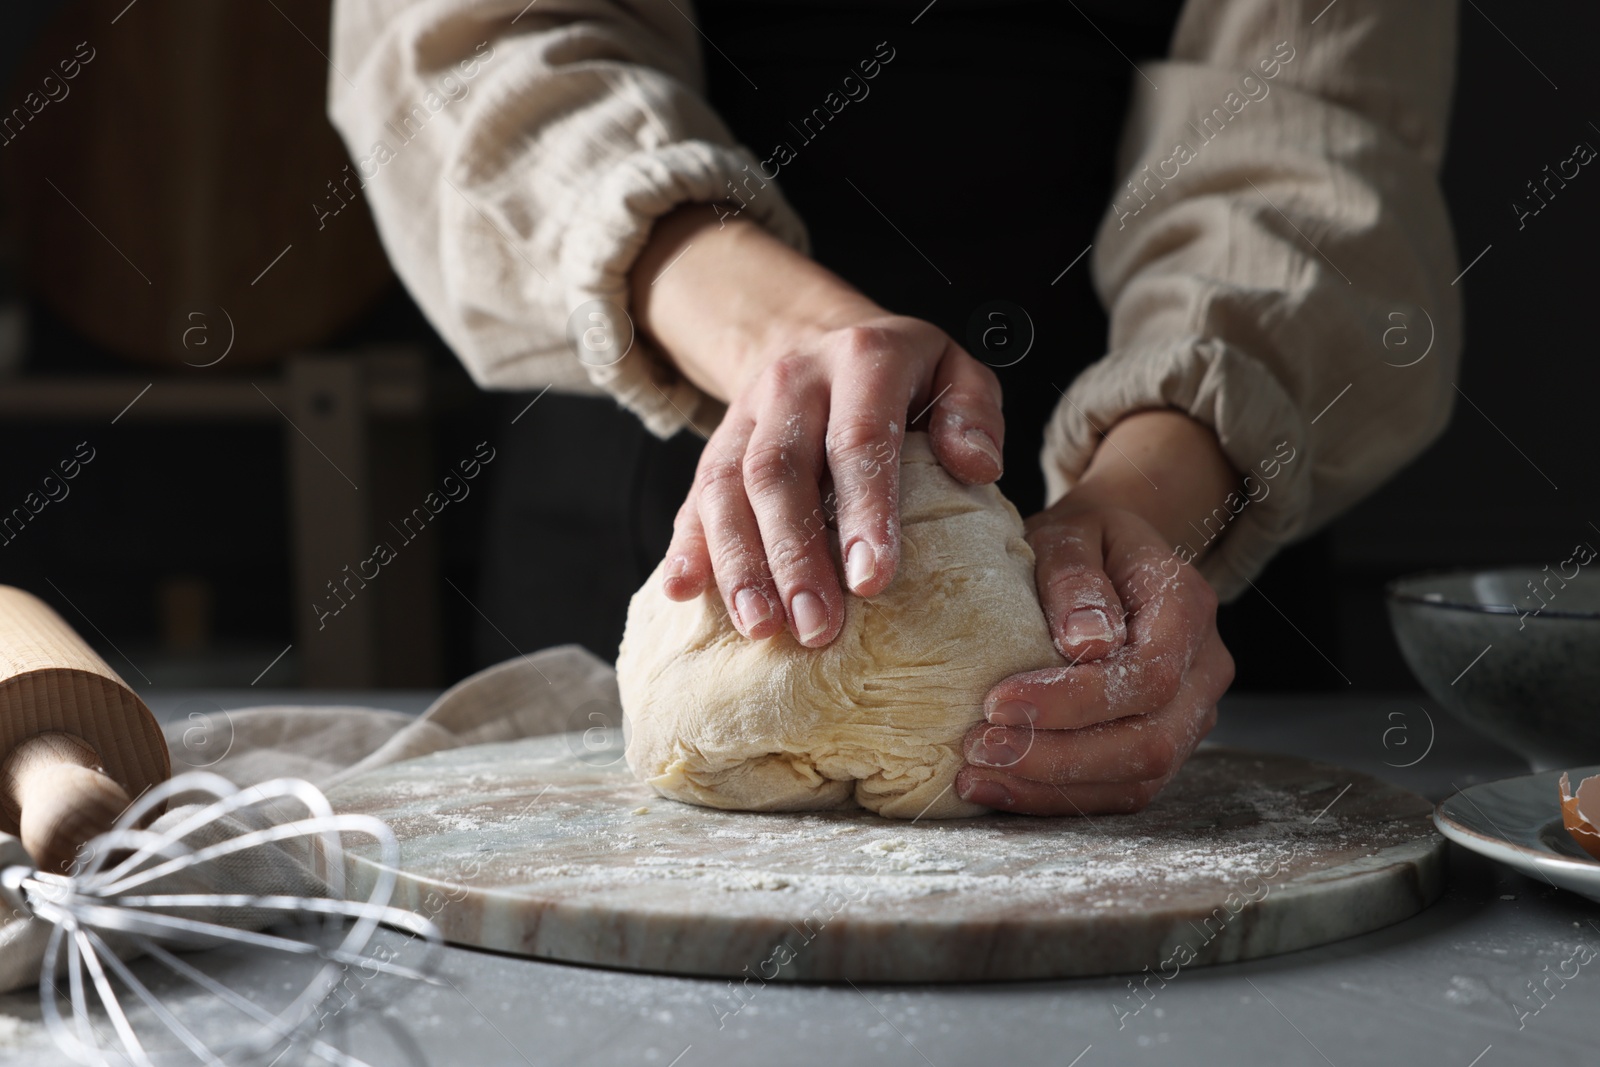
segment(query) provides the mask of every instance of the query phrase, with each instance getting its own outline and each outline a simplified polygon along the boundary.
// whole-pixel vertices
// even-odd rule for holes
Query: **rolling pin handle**
[[[94,749],[80,739],[61,733],[41,733],[22,743],[0,765],[0,791],[7,803],[19,811],[20,840],[41,871],[70,874],[81,847],[110,828],[131,802],[121,786],[101,771],[101,761]]]

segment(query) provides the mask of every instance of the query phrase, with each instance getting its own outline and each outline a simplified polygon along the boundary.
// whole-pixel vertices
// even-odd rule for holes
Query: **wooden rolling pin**
[[[163,734],[147,706],[59,615],[37,598],[17,588],[0,585],[0,834],[18,835],[40,870],[65,873],[84,844],[109,828],[134,797],[171,776],[170,760]]]

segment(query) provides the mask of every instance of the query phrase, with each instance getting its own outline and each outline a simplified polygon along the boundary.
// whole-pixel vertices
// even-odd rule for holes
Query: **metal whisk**
[[[293,1044],[338,1067],[367,1067],[359,1060],[314,1037],[308,1024],[352,964],[401,977],[432,981],[424,972],[365,954],[380,922],[423,937],[431,948],[439,943],[438,931],[428,919],[390,904],[399,862],[399,846],[389,826],[372,816],[335,814],[322,792],[304,780],[280,779],[242,790],[213,773],[185,773],[148,791],[82,853],[68,875],[40,872],[16,838],[0,834],[0,899],[18,915],[51,925],[41,967],[40,998],[43,1019],[58,1047],[78,1063],[141,1067],[194,1062],[219,1067],[259,1062]],[[237,944],[321,963],[303,991],[276,1013],[214,978],[171,951]],[[211,1048],[127,966],[123,957],[144,954],[240,1016],[240,1036]],[[343,837],[352,834],[376,840],[382,864],[366,900],[346,900]],[[285,872],[289,854],[261,852],[294,842],[304,843],[306,857],[299,881],[326,885],[326,897],[276,893],[272,871]],[[315,916],[338,943],[333,948],[262,929],[282,918]],[[195,793],[211,799],[200,810],[173,820],[159,833],[139,828],[147,816],[173,797],[192,802]],[[122,1000],[131,995],[159,1025],[141,1037]],[[106,1042],[91,1006],[91,992],[115,1035]],[[240,832],[241,817],[259,821],[269,814],[284,821]],[[298,802],[305,817],[283,817],[279,801]],[[206,891],[187,891],[196,879]]]

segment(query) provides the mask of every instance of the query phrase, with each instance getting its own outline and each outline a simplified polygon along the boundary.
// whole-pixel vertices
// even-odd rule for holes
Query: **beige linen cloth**
[[[1041,456],[1052,501],[1072,488],[1106,427],[1136,409],[1175,407],[1211,427],[1240,472],[1272,459],[1282,441],[1297,454],[1266,496],[1244,508],[1200,567],[1224,598],[1238,594],[1279,546],[1312,532],[1402,467],[1444,429],[1461,342],[1457,258],[1438,179],[1454,76],[1456,5],[1452,0],[1188,0],[1165,58],[1129,73],[1134,93],[1117,168],[1124,184],[1093,241],[1092,277],[1111,320],[1107,354],[1076,380],[1048,425]],[[682,203],[722,201],[760,157],[737,143],[703,98],[700,41],[689,0],[337,0],[334,11],[330,114],[356,161],[390,259],[431,321],[483,387],[608,392],[663,437],[687,425],[707,434],[723,411],[641,340],[614,366],[583,365],[565,339],[570,314],[593,298],[628,307],[627,276],[656,219]],[[741,213],[801,251],[808,246],[803,224],[773,186]],[[1264,84],[1261,67],[1284,43],[1293,56]],[[1018,240],[1027,240],[1026,197],[1013,204]],[[1167,166],[1179,141],[1196,148],[1196,159]],[[1048,178],[1030,177],[1030,196],[1049,195]],[[1220,133],[1197,136],[1208,118]]]
[[[614,669],[580,646],[562,646],[498,664],[448,689],[421,717],[365,707],[264,707],[226,712],[233,742],[225,757],[207,769],[242,787],[281,777],[306,779],[324,790],[374,768],[447,749],[595,727],[591,714],[603,707],[611,725],[620,725],[621,715]],[[143,892],[212,892],[324,896],[328,887],[312,874],[298,849],[266,846],[239,853],[235,858],[154,882]],[[0,993],[37,984],[49,926],[40,919],[11,919],[0,924]],[[258,810],[212,824],[184,839],[196,849],[294,816],[280,807],[275,819]],[[278,913],[233,910],[198,917],[232,926],[262,928],[283,917]],[[182,740],[191,723],[183,719],[166,727],[176,774],[188,770],[195,759]],[[187,805],[169,810],[151,828],[158,832],[192,815],[198,808]]]

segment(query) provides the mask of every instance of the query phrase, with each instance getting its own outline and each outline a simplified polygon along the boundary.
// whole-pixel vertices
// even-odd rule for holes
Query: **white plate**
[[[1451,796],[1436,806],[1434,821],[1444,836],[1476,852],[1512,866],[1528,876],[1574,892],[1600,903],[1600,863],[1583,851],[1565,830],[1561,813],[1558,770],[1474,785]],[[1568,770],[1574,787],[1584,778],[1600,773],[1600,765]]]

